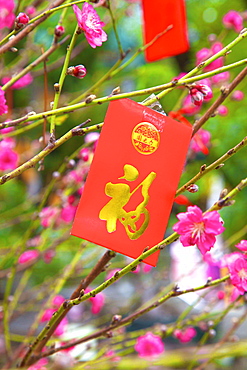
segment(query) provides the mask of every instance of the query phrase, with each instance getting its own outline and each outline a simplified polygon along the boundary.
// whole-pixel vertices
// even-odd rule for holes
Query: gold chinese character
[[[145,208],[148,203],[150,197],[148,192],[150,187],[156,176],[156,172],[150,172],[144,180],[131,191],[130,185],[123,183],[116,183],[108,182],[105,187],[105,194],[112,198],[101,210],[99,214],[99,218],[106,221],[106,227],[108,232],[111,233],[115,231],[117,227],[117,220],[123,225],[128,236],[131,240],[139,238],[143,234],[147,227],[149,222],[149,211]],[[124,176],[117,178],[120,179],[124,179],[129,182],[137,180],[139,176],[139,171],[132,165],[127,164],[123,166]],[[136,209],[128,212],[124,208],[128,203],[132,195],[140,188],[143,199],[143,201],[137,205]],[[141,225],[137,226],[136,224],[140,218],[143,214]]]

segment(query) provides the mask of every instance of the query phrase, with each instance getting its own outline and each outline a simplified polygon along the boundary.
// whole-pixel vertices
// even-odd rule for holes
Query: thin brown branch
[[[71,307],[66,307],[67,301],[62,304],[65,309],[63,313],[56,322],[52,325],[44,338],[36,344],[35,342],[29,348],[20,365],[20,367],[24,367],[24,366],[33,364],[40,358],[40,354],[43,348],[54,332],[57,327],[61,321],[67,314]],[[104,268],[109,262],[116,254],[112,251],[107,251],[101,258],[94,267],[86,278],[81,281],[79,285],[71,295],[70,300],[77,298],[83,295],[85,290],[89,285],[104,269]]]
[[[50,14],[45,14],[40,18],[34,22],[32,24],[28,25],[16,35],[13,37],[5,44],[1,47],[0,48],[0,54],[4,53],[7,51],[15,45],[21,40],[27,36],[31,31],[41,23],[47,19],[52,13]],[[62,4],[66,0],[55,0],[55,1],[51,3],[51,5],[46,9],[49,10],[58,6]]]
[[[46,357],[51,355],[64,349],[70,348],[72,346],[79,344],[104,336],[111,331],[118,328],[129,324],[141,316],[145,314],[155,308],[156,308],[172,297],[175,297],[192,292],[198,291],[204,289],[217,285],[225,281],[230,277],[228,275],[220,279],[208,281],[203,285],[197,288],[191,288],[184,290],[173,289],[162,297],[150,305],[142,309],[137,311],[123,319],[119,318],[119,320],[114,320],[114,316],[112,323],[106,327],[96,332],[77,340],[71,341],[67,344],[59,347],[51,349],[42,353],[41,357]]]
[[[35,67],[42,62],[45,62],[50,55],[67,40],[69,36],[67,36],[60,41],[60,42],[52,44],[52,45],[48,50],[44,52],[35,60],[31,63],[19,73],[12,79],[2,86],[2,90],[6,90],[7,89],[15,83],[16,81],[17,80],[22,77],[30,71]]]
[[[52,141],[52,137],[46,147],[41,151],[33,157],[12,171],[0,177],[0,185],[18,176],[24,172],[26,170],[35,166],[35,165],[58,147],[70,139],[74,136],[78,136],[83,135],[86,133],[87,129],[81,129],[82,125],[87,123],[90,122],[90,118],[82,124],[74,128],[69,131],[59,139]]]

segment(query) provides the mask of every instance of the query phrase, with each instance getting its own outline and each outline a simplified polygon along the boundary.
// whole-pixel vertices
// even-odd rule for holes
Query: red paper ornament
[[[176,55],[187,51],[189,47],[187,26],[185,5],[184,0],[142,0],[143,12],[143,28],[145,45],[150,42],[158,35],[165,30],[171,25],[173,27],[145,50],[145,59],[149,62]]]
[[[137,258],[146,247],[152,247],[163,239],[174,197],[183,167],[192,131],[192,126],[172,119],[149,108],[128,99],[124,99],[110,102],[100,137],[73,225],[72,234],[133,258]],[[144,260],[152,266],[156,265],[159,251]]]

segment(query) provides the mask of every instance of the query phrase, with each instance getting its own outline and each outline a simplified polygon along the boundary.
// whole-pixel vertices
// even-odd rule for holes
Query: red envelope
[[[145,44],[151,42],[157,35],[165,30],[170,24],[173,28],[163,35],[152,45],[145,50],[145,56],[147,61],[150,62],[158,60],[167,57],[173,56],[187,51],[189,47],[185,5],[184,0],[142,0],[143,10],[143,28]]]
[[[165,230],[184,163],[192,131],[192,125],[179,122],[140,104],[128,99],[123,99],[110,102],[100,137],[72,228],[72,235],[82,238],[133,258],[137,258],[146,247],[152,247],[163,239]],[[146,263],[155,266],[159,255],[159,251],[145,259]]]

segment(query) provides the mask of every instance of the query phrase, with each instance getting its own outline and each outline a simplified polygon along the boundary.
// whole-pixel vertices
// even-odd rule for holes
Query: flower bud
[[[89,149],[87,148],[83,148],[80,152],[80,158],[85,162],[87,162],[89,159]]]
[[[15,25],[16,23],[16,28],[19,29],[21,28],[29,22],[29,18],[26,14],[21,12],[16,18]]]
[[[231,99],[236,101],[240,101],[243,100],[244,96],[244,93],[242,91],[238,90],[237,90],[233,92],[231,96]]]
[[[74,168],[76,164],[75,160],[74,159],[70,159],[67,164],[67,167],[70,169]]]
[[[78,65],[74,67],[74,66],[69,67],[67,71],[67,74],[71,75],[80,79],[84,78],[85,77],[87,72],[85,67],[83,66],[85,65]]]
[[[221,116],[226,116],[228,113],[228,108],[225,106],[224,105],[220,105],[217,110],[217,113]]]
[[[203,95],[204,96],[204,100],[207,101],[211,99],[213,97],[213,93],[210,87],[206,85],[202,84],[199,84],[194,87],[197,88]]]
[[[187,186],[186,190],[187,188],[187,192],[188,190],[190,193],[194,193],[198,191],[199,189],[198,185],[194,184],[189,184],[191,185]]]
[[[196,88],[192,88],[190,89],[190,93],[191,99],[193,104],[200,107],[202,105],[204,98],[204,96],[202,92],[201,92]]]
[[[61,25],[57,25],[55,28],[54,33],[56,37],[61,37],[65,32],[65,28],[62,26]]]

